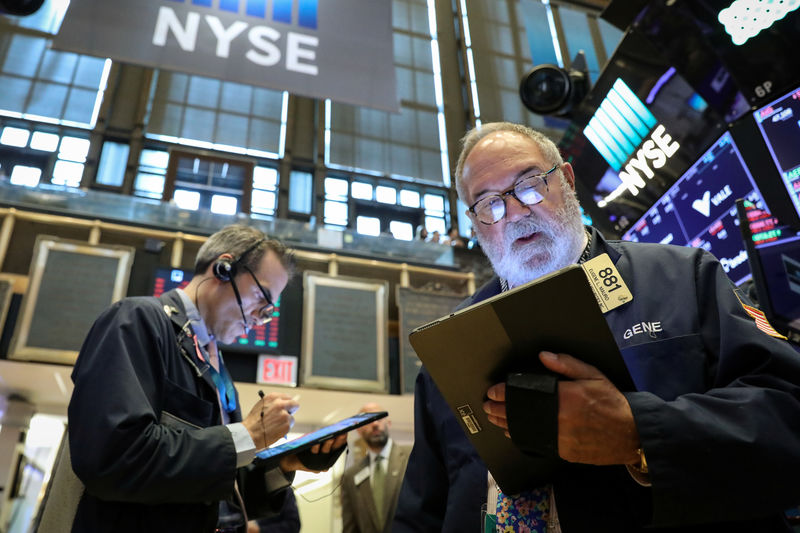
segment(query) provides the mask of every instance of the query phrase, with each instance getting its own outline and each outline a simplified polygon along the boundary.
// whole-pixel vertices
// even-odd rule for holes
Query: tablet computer
[[[483,407],[488,387],[505,381],[510,373],[547,373],[537,354],[543,350],[572,355],[598,368],[623,392],[636,389],[582,266],[572,265],[548,275],[448,315],[414,330],[408,339],[469,439],[503,491],[510,494],[549,482],[561,464],[560,458],[523,453],[505,435],[503,430],[489,422]]]
[[[274,445],[256,454],[257,459],[273,461],[278,459],[285,455],[295,454],[306,450],[326,440],[388,416],[388,411],[360,413],[346,418],[328,426],[319,429],[287,442]]]

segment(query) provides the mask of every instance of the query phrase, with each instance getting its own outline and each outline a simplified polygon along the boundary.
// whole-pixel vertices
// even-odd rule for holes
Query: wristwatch
[[[649,470],[643,448],[638,448],[637,452],[639,456],[639,462],[629,465],[633,469],[638,472],[644,474],[648,474]]]

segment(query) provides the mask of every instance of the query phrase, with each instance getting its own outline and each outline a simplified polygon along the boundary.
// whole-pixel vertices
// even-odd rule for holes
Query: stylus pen
[[[261,418],[262,431],[264,431],[263,422],[264,413],[263,410],[263,402],[262,404],[260,416]],[[264,390],[258,390],[258,394],[261,400],[263,400],[265,395],[263,391]]]

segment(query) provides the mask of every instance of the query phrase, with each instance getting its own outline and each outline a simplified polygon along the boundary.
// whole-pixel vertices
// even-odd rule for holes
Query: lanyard
[[[193,340],[197,357],[203,362],[207,364],[211,378],[217,389],[222,407],[226,412],[231,413],[236,410],[236,400],[234,387],[229,375],[225,370],[224,363],[221,353],[218,353],[220,370],[218,371],[206,360],[198,343],[196,335],[192,335]]]

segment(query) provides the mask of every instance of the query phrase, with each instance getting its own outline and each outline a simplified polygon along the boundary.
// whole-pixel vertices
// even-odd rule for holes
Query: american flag
[[[741,304],[744,309],[754,320],[757,327],[764,332],[771,336],[786,340],[786,337],[777,332],[769,323],[764,313],[760,310],[754,307],[747,305],[740,301]]]

